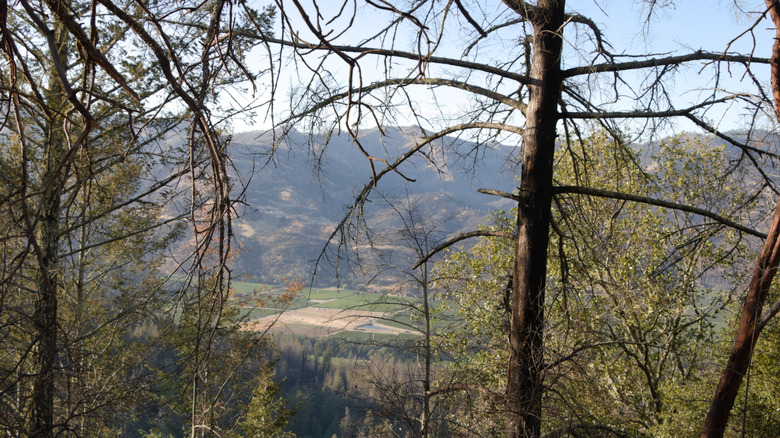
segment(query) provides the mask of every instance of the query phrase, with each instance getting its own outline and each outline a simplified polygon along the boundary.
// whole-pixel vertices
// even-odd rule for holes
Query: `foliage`
[[[692,215],[615,199],[562,195],[555,199],[554,226],[550,243],[551,275],[548,281],[548,313],[545,381],[548,391],[544,405],[549,430],[568,430],[595,425],[630,434],[671,434],[669,417],[692,406],[684,392],[698,388],[710,371],[715,353],[710,347],[720,335],[722,312],[732,302],[734,275],[752,256],[738,233]],[[763,199],[747,198],[746,193],[733,189],[751,176],[737,172],[719,176],[703,170],[717,162],[729,162],[726,150],[681,137],[661,143],[643,166],[640,155],[623,141],[598,132],[562,150],[556,161],[557,184],[582,186],[652,197],[664,193],[668,199],[707,207],[728,217],[736,208],[757,212],[766,207]],[[505,390],[507,292],[513,257],[511,242],[493,237],[485,238],[466,251],[452,253],[435,268],[465,323],[451,333],[448,346],[453,358],[451,369],[457,382],[469,382],[482,390],[481,402],[473,405],[468,426],[488,435],[500,434],[502,424],[488,425],[483,418],[498,418],[495,401]],[[496,213],[490,230],[511,230],[512,219],[503,213]]]
[[[754,355],[746,382],[741,388],[732,418],[729,424],[731,433],[735,435],[744,431],[756,436],[777,436],[780,432],[780,378],[776,369],[780,356],[780,323],[775,319],[768,324],[763,330],[759,341],[755,347],[756,351]],[[728,333],[734,333],[734,323]]]
[[[575,297],[565,293],[569,258],[578,253],[597,261],[597,241],[577,247],[577,234],[569,242],[566,216],[553,218],[554,204],[568,202],[565,193],[598,197],[606,192],[586,187],[554,187],[554,179],[563,180],[552,166],[557,153],[577,149],[576,175],[615,174],[579,146],[596,124],[616,137],[619,130],[631,131],[631,141],[648,142],[672,131],[677,119],[729,143],[737,153],[716,163],[728,165],[715,171],[721,179],[750,167],[753,180],[741,188],[757,188],[745,200],[762,198],[765,187],[778,194],[777,179],[763,165],[777,166],[777,143],[763,141],[766,130],[777,128],[770,90],[754,66],[777,64],[780,50],[773,50],[773,58],[760,58],[756,35],[763,32],[765,18],[771,15],[777,28],[779,5],[769,0],[766,7],[733,9],[748,16],[746,29],[721,43],[702,40],[703,48],[691,49],[690,40],[655,46],[653,37],[638,49],[631,41],[648,35],[657,15],[676,2],[642,2],[641,25],[604,28],[601,19],[629,19],[598,6],[561,0],[540,0],[493,3],[421,1],[398,7],[372,3],[361,9],[344,0],[329,13],[314,5],[310,8],[296,1],[297,14],[306,25],[289,35],[304,83],[292,99],[285,129],[302,125],[319,134],[347,131],[365,156],[373,174],[332,236],[340,242],[337,258],[346,249],[362,250],[359,237],[367,222],[363,211],[380,179],[388,175],[414,179],[409,157],[422,155],[445,175],[452,166],[437,149],[444,146],[460,152],[464,161],[480,164],[481,152],[499,142],[517,145],[507,162],[521,173],[515,197],[518,218],[511,232],[515,237],[509,346],[504,416],[507,438],[540,436],[545,417],[542,412],[545,394],[555,398],[545,355],[562,358],[590,345],[572,343],[576,329],[545,322],[546,316],[571,310],[573,319],[591,300],[608,310],[600,324],[583,328],[627,347],[630,341],[648,346],[647,360],[667,364],[673,357],[646,343],[661,340],[660,333],[680,335],[693,326],[666,318],[656,332],[645,332],[632,341],[630,331],[607,333],[614,320],[620,321],[619,304],[642,306],[643,296],[626,298],[634,287],[654,287],[632,274],[641,273],[681,289],[684,298],[663,298],[649,293],[648,304],[677,306],[676,318],[696,319],[678,309],[688,305],[692,311],[712,312],[729,299],[716,298],[695,304],[703,273],[726,269],[717,262],[717,251],[726,256],[740,238],[713,232],[720,226],[688,216],[698,208],[688,201],[710,201],[692,186],[686,204],[673,206],[684,213],[652,214],[643,227],[661,226],[656,234],[669,258],[655,256],[645,265],[624,255],[632,246],[625,246],[614,261],[628,263],[623,272],[616,267],[620,300],[602,291],[609,283],[610,267],[592,273],[592,279],[602,281],[585,293],[574,283]],[[389,125],[418,124],[421,137],[402,152],[363,147],[359,135],[360,130]],[[625,191],[619,203],[606,203],[607,215],[595,209],[596,201],[580,202],[597,213],[598,222],[582,224],[606,238],[615,224],[617,234],[625,234],[629,225],[620,223],[623,205],[633,192]],[[654,415],[644,416],[645,402],[658,408],[659,396],[638,393],[630,403],[640,402],[627,428],[648,428],[657,421]],[[728,208],[715,215],[699,209],[698,213],[752,235],[762,235],[749,228],[727,217],[746,218]],[[368,11],[387,21],[366,35],[352,32]],[[724,132],[718,126],[738,113],[742,117],[741,134]],[[447,135],[468,137],[477,144],[458,150],[457,142],[438,142]],[[550,420],[561,434],[579,418]],[[562,274],[560,285],[546,285],[554,263]],[[550,227],[559,226],[561,237],[550,246]],[[679,261],[682,284],[670,279]],[[550,261],[551,248],[565,256],[560,262]],[[608,39],[625,28],[632,34]],[[612,163],[614,155],[594,153]],[[616,158],[624,141],[617,138]],[[340,64],[347,73],[332,74]],[[748,212],[750,203],[734,206]],[[653,316],[636,321],[653,324]],[[638,354],[629,347],[620,354]],[[655,378],[644,376],[651,388]],[[707,182],[720,195],[717,183]],[[752,78],[732,82],[731,77]]]
[[[31,44],[28,72],[39,76],[41,82],[31,82],[32,77],[17,71],[15,86],[43,98],[18,108],[16,124],[5,124],[0,137],[0,214],[6,227],[2,230],[2,278],[0,282],[0,322],[6,329],[0,342],[7,353],[0,361],[0,381],[3,387],[0,427],[8,433],[48,435],[54,429],[81,434],[88,430],[94,436],[116,436],[125,417],[133,415],[152,386],[140,366],[150,352],[146,345],[128,334],[143,320],[160,307],[160,283],[147,275],[160,269],[162,252],[180,232],[181,228],[162,218],[166,195],[157,191],[157,181],[147,179],[149,168],[158,164],[152,151],[159,147],[159,137],[169,129],[166,123],[150,123],[148,137],[140,140],[122,117],[123,109],[96,101],[91,109],[103,122],[94,131],[67,114],[74,110],[55,72],[52,56],[68,61],[73,41],[64,34],[62,23],[52,20],[57,40],[50,46],[60,51],[48,54],[44,45]],[[10,28],[34,42],[44,38],[40,31],[22,17],[14,13]],[[89,77],[89,66],[70,62],[64,72],[70,78]],[[102,96],[110,87],[100,77],[93,77],[92,92]],[[157,150],[158,157],[168,153]]]
[[[240,36],[224,38],[226,28],[266,32],[273,19],[273,8],[240,17],[222,9],[224,2],[207,2],[192,8],[158,2],[84,1],[23,1],[11,8],[2,5],[2,37],[0,151],[0,216],[7,227],[1,231],[0,324],[7,329],[0,339],[5,355],[0,361],[0,430],[12,436],[115,436],[134,431],[132,418],[144,417],[144,409],[157,391],[173,393],[166,381],[155,381],[156,373],[199,372],[219,368],[204,351],[239,345],[242,337],[222,306],[229,282],[231,191],[225,160],[227,138],[211,119],[214,100],[226,86],[253,77],[241,64],[257,39]],[[166,250],[183,232],[183,218],[189,214],[196,244],[186,259],[195,285],[172,294],[160,272],[173,270],[162,262]],[[236,389],[225,385],[211,392],[210,407],[230,399]],[[163,348],[177,343],[197,346],[178,357]],[[181,196],[184,175],[189,175],[189,197]],[[188,133],[184,122],[193,121]]]
[[[498,436],[502,434],[505,426],[501,413],[503,396],[505,390],[507,353],[506,349],[507,323],[510,273],[513,262],[512,243],[507,238],[487,237],[481,239],[467,250],[448,252],[447,256],[435,265],[436,287],[441,287],[446,298],[443,302],[445,309],[457,312],[458,318],[448,329],[439,331],[438,336],[445,356],[451,358],[446,365],[451,372],[437,384],[444,387],[453,386],[453,391],[445,392],[445,396],[456,400],[460,408],[447,413],[451,420],[465,435]],[[511,228],[511,216],[501,211],[493,213],[492,224],[482,228],[488,231],[504,231]]]
[[[287,438],[296,437],[293,433],[285,431],[290,419],[294,412],[287,407],[287,402],[281,398],[282,382],[273,382],[275,362],[269,362],[259,370],[260,377],[258,385],[253,392],[252,397],[247,407],[246,417],[241,424],[241,428],[245,435],[249,437]]]
[[[725,436],[737,436],[745,434],[749,436],[776,436],[780,431],[780,408],[776,367],[780,352],[778,348],[778,322],[772,321],[762,330],[762,336],[756,346],[756,351],[761,353],[754,354],[746,383],[741,387]],[[664,437],[689,436],[699,434],[701,428],[699,424],[709,408],[709,399],[712,395],[712,383],[718,376],[721,365],[718,360],[727,355],[731,346],[730,342],[738,322],[737,318],[729,318],[718,331],[717,341],[711,344],[706,352],[712,362],[710,367],[703,373],[692,376],[690,380],[682,385],[669,385],[663,390],[678,402],[668,408],[664,415],[663,422],[652,431],[656,436]]]

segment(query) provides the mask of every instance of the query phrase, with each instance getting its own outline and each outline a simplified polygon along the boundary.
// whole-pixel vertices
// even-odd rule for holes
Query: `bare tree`
[[[399,310],[387,316],[387,320],[403,326],[418,334],[418,338],[401,340],[399,345],[393,345],[408,359],[397,362],[390,360],[391,367],[378,367],[369,370],[371,382],[380,399],[376,400],[385,416],[404,425],[409,436],[420,437],[436,436],[447,428],[440,415],[434,417],[433,413],[444,409],[437,401],[434,395],[436,376],[435,368],[439,362],[439,350],[436,344],[436,330],[434,326],[440,318],[435,309],[436,303],[435,291],[432,286],[435,282],[429,263],[421,263],[412,270],[411,266],[431,251],[436,245],[439,225],[433,218],[426,216],[426,209],[407,193],[402,204],[384,198],[401,229],[372,233],[382,267],[401,275],[402,280],[394,287],[396,295],[408,298],[402,299],[387,296],[379,302],[398,306]],[[395,248],[391,251],[382,251],[382,248]],[[391,365],[398,365],[401,369],[396,369]]]

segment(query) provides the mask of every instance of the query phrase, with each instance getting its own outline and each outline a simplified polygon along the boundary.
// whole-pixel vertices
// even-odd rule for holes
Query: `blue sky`
[[[651,52],[661,54],[682,54],[693,50],[724,51],[728,43],[753,24],[765,8],[763,1],[740,2],[738,7],[731,1],[678,0],[669,6],[656,9],[650,21],[646,22],[647,13],[646,2],[626,0],[584,0],[567,2],[567,9],[588,17],[600,25],[606,38],[613,46],[614,52],[635,55]],[[714,86],[705,75],[699,74],[700,65],[679,72],[671,89],[679,93],[679,103],[692,102]],[[732,45],[732,51],[749,52],[755,47],[755,57],[769,57],[774,33],[769,20],[765,19],[757,26],[753,35],[743,35]],[[356,41],[360,35],[377,30],[385,23],[386,18],[380,14],[361,13],[357,26],[338,42],[345,44]],[[445,102],[444,115],[460,112],[468,103],[465,96],[439,89],[435,97],[438,103]],[[732,89],[746,88],[746,81],[739,70],[735,69],[730,73],[725,71],[720,85]],[[712,114],[719,126],[726,129],[738,128],[741,122],[734,111],[724,109],[721,115]],[[566,65],[585,64],[584,57],[579,60],[572,33],[568,27],[564,35],[570,37]],[[481,7],[491,15],[507,9],[499,0],[477,0]],[[451,34],[442,43],[443,53],[459,54],[462,47]],[[287,90],[296,82],[291,69],[281,71],[283,78],[280,97],[285,97]],[[380,64],[364,62],[364,72],[367,80],[380,77]],[[269,127],[267,121],[251,126],[237,120],[233,122],[237,131]],[[768,83],[769,66],[755,66],[754,70],[761,80]],[[346,70],[338,61],[328,64],[330,71],[342,77]],[[421,108],[434,108],[432,96],[420,96]],[[319,1],[321,5],[340,4],[340,1],[325,2]],[[499,44],[493,48],[500,55],[502,48]],[[678,129],[685,130],[690,128],[682,122]],[[323,14],[328,16],[327,6],[322,6]],[[583,52],[583,57],[592,56]]]
[[[588,0],[579,2],[567,2],[574,9],[604,25],[605,31],[616,46],[633,48],[639,52],[647,45],[660,50],[678,50],[682,48],[720,50],[752,24],[765,9],[764,1],[743,2],[739,9],[733,1],[678,0],[669,6],[656,9],[649,23],[649,34],[644,33],[644,20],[647,15],[646,1],[617,0],[599,1]],[[759,50],[764,52],[762,56],[768,56],[773,32],[769,28],[772,22],[765,20],[761,26],[757,26]],[[743,51],[753,44],[749,37],[742,37],[736,47]]]

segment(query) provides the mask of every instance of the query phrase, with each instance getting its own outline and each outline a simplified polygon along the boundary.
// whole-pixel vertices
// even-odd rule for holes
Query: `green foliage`
[[[628,201],[575,194],[561,194],[554,197],[554,227],[550,238],[547,301],[545,400],[546,428],[556,430],[593,425],[631,434],[680,436],[691,431],[671,417],[694,419],[702,405],[690,401],[707,397],[701,393],[711,369],[714,352],[711,346],[718,337],[724,310],[733,300],[732,285],[752,259],[751,251],[737,232],[697,215]],[[752,180],[743,168],[733,164],[725,148],[685,138],[675,138],[661,143],[650,157],[644,157],[627,144],[604,133],[598,133],[562,146],[556,160],[556,184],[621,192],[705,208],[726,217],[763,211],[766,200],[747,196],[750,191],[735,190]],[[458,414],[464,423],[486,435],[500,433],[502,425],[483,420],[500,408],[505,381],[509,275],[513,265],[513,245],[507,239],[485,238],[466,251],[451,253],[435,270],[463,322],[446,336],[453,379],[481,388],[481,396],[462,402],[468,412]],[[498,211],[489,230],[512,231],[514,218]],[[728,169],[716,175],[712,169]]]
[[[467,251],[453,251],[442,261],[435,265],[436,283],[433,287],[441,287],[446,298],[442,303],[442,312],[457,312],[458,317],[449,327],[438,331],[437,337],[444,355],[450,358],[446,365],[451,373],[443,377],[438,385],[445,386],[449,380],[473,389],[444,395],[459,400],[459,408],[448,414],[452,422],[461,429],[483,436],[498,436],[503,433],[502,398],[506,380],[506,365],[508,358],[506,342],[509,305],[507,288],[514,259],[512,240],[496,237],[487,237],[480,240]],[[489,231],[505,231],[511,229],[512,217],[508,214],[500,211],[493,214],[492,225],[484,228]]]
[[[148,345],[130,334],[158,307],[161,297],[159,283],[150,274],[160,269],[162,252],[179,234],[179,228],[162,220],[163,205],[149,203],[147,170],[158,163],[149,152],[158,146],[159,135],[151,129],[145,141],[137,139],[124,116],[125,110],[96,101],[92,109],[102,122],[82,141],[78,141],[88,128],[75,117],[65,122],[62,114],[73,112],[60,85],[51,74],[50,53],[44,52],[45,44],[32,46],[29,69],[41,79],[41,83],[30,83],[27,77],[18,77],[18,89],[37,90],[45,95],[45,100],[26,105],[19,113],[19,125],[6,124],[0,138],[0,216],[3,223],[1,256],[4,268],[0,284],[0,324],[8,329],[0,341],[6,354],[0,361],[0,384],[13,390],[2,392],[0,429],[15,434],[25,432],[39,374],[37,355],[45,349],[39,341],[43,336],[37,313],[44,306],[53,306],[51,330],[56,331],[55,342],[47,346],[57,351],[57,362],[53,378],[53,423],[60,429],[93,436],[115,436],[121,433],[124,419],[134,415],[148,394],[151,384],[141,369],[150,352]],[[39,37],[17,15],[9,26],[34,40]],[[74,62],[65,72],[70,78],[85,75],[83,65]],[[93,78],[92,93],[106,94],[108,86],[99,78]],[[70,50],[72,42],[65,38],[57,41],[65,51]],[[47,247],[45,256],[29,249]],[[163,202],[166,197],[160,193],[156,199]],[[61,31],[61,23],[52,24]]]
[[[273,382],[275,362],[269,362],[259,370],[259,382],[253,393],[247,408],[246,416],[240,427],[247,437],[292,438],[296,435],[285,430],[294,412],[287,407],[287,403],[281,396],[282,382]]]
[[[181,232],[177,199],[184,162],[201,162],[197,139],[188,144],[171,139],[171,132],[182,128],[182,105],[172,104],[174,84],[158,70],[163,64],[150,45],[163,41],[152,36],[144,42],[126,21],[136,20],[136,28],[154,32],[156,16],[166,16],[166,56],[177,62],[192,94],[218,95],[218,85],[238,80],[235,67],[255,42],[238,36],[225,54],[222,73],[204,68],[202,48],[214,46],[204,40],[211,11],[208,1],[180,15],[163,3],[108,2],[104,8],[76,0],[9,9],[3,23],[2,106],[6,116],[0,134],[0,219],[6,226],[0,231],[2,270],[0,281],[0,324],[6,328],[0,339],[4,354],[0,361],[0,430],[12,436],[116,436],[137,431],[130,419],[138,418],[160,383],[151,378],[165,355],[159,347],[172,339],[167,311],[189,319],[188,310],[176,309],[160,279],[164,251]],[[268,32],[275,10],[248,13],[257,26],[238,20],[245,27]],[[130,14],[123,18],[111,12],[111,5]],[[221,312],[201,306],[218,319]],[[199,109],[209,113],[201,99]],[[83,25],[89,21],[88,38]],[[192,176],[202,172],[192,167]]]
[[[774,318],[762,331],[758,343],[756,344],[749,374],[742,385],[737,400],[730,422],[730,427],[735,435],[742,432],[744,422],[744,430],[755,436],[780,436],[780,376],[777,371],[777,367],[780,362],[780,320]],[[728,333],[734,333],[733,327]],[[724,354],[720,357],[728,357]]]
[[[691,404],[687,396],[669,388],[695,388],[711,366],[712,344],[717,338],[716,326],[724,309],[732,302],[732,268],[748,265],[751,257],[738,233],[693,214],[615,200],[562,196],[557,199],[556,219],[559,232],[553,235],[551,246],[557,249],[552,268],[559,274],[552,280],[550,350],[568,359],[551,371],[560,387],[554,394],[577,393],[576,402],[552,395],[549,399],[571,411],[563,416],[568,423],[572,415],[628,432],[656,435],[669,413]],[[572,145],[560,161],[573,163],[562,167],[558,174],[562,184],[578,184],[698,206],[728,217],[739,207],[761,208],[735,188],[748,179],[741,167],[719,176],[708,169],[729,169],[729,157],[724,148],[678,137],[661,143],[646,166],[638,168],[639,155],[622,144],[597,134],[580,144]],[[574,163],[587,157],[589,174],[565,171],[587,167]],[[567,351],[579,352],[569,359]]]
[[[161,418],[146,418],[150,424],[147,430],[185,430],[187,435],[204,436],[240,436],[248,430],[282,430],[290,413],[286,409],[283,401],[276,399],[280,388],[272,380],[274,363],[270,357],[271,347],[259,334],[241,328],[248,315],[242,308],[227,305],[218,313],[212,310],[214,289],[213,283],[205,282],[201,291],[186,291],[179,301],[180,311],[163,321],[164,330],[154,344],[164,353],[148,366],[156,375],[156,398],[150,402]],[[278,404],[261,405],[261,399],[278,401]]]
[[[365,357],[364,347],[338,337],[310,338],[290,336],[278,336],[273,339],[279,350],[279,359],[276,366],[276,375],[285,376],[281,395],[289,401],[296,411],[287,429],[302,438],[329,436],[334,433],[338,436],[352,436],[341,425],[362,418],[362,409],[365,405],[363,398],[357,394],[353,372],[354,367],[361,364]],[[343,420],[346,411],[352,412],[350,419]]]
[[[780,323],[776,320],[772,320],[763,331],[756,346],[749,374],[740,388],[725,436],[748,436],[773,437],[780,435],[780,380],[777,375],[776,368],[780,355]],[[682,385],[669,383],[664,389],[666,395],[677,402],[669,405],[663,415],[662,421],[652,431],[653,436],[664,437],[693,436],[699,434],[702,421],[710,407],[710,401],[720,374],[722,364],[731,352],[732,343],[728,342],[732,337],[738,323],[737,318],[732,318],[731,324],[725,324],[719,331],[721,342],[711,343],[707,356],[713,359],[712,366],[702,373],[693,376]]]

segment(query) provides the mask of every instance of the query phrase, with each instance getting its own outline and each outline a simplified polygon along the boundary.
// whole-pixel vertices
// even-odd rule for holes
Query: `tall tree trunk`
[[[748,289],[731,355],[722,373],[701,434],[702,437],[723,437],[740,385],[749,368],[754,347],[760,333],[759,321],[768,292],[780,262],[780,199],[778,202],[770,229]],[[780,3],[776,0],[765,0],[776,29],[776,35],[771,58],[771,78],[776,117],[780,120]]]
[[[701,435],[703,437],[723,437],[728,419],[742,381],[748,370],[752,353],[760,331],[758,323],[768,291],[780,261],[780,206],[778,202],[769,233],[756,267],[744,303],[733,349],[727,364],[722,373]]]
[[[562,27],[564,20],[564,0],[540,0],[528,16],[534,26],[532,59],[530,75],[533,80],[529,90],[524,137],[523,164],[518,206],[516,257],[514,272],[507,395],[507,437],[539,437],[541,426],[544,309],[548,238],[551,210],[553,163],[558,117],[558,106],[561,90],[561,75]],[[509,5],[515,9],[524,5]]]
[[[44,194],[39,222],[39,230],[37,237],[40,246],[37,287],[38,294],[33,315],[33,322],[37,342],[35,351],[36,373],[33,388],[33,406],[31,422],[31,437],[53,437],[54,411],[54,378],[57,338],[57,314],[58,300],[57,293],[59,278],[58,270],[59,216],[59,191],[57,187],[50,187]]]
[[[421,415],[421,438],[427,438],[430,432],[429,427],[431,414],[430,410],[431,390],[430,392],[432,355],[431,346],[431,319],[429,303],[428,284],[428,264],[424,263],[422,267],[422,276],[421,287],[423,295],[423,315],[425,327],[424,352],[424,359],[423,396],[423,403]]]
[[[61,192],[64,186],[67,172],[65,158],[67,149],[62,114],[67,113],[67,94],[53,66],[49,72],[46,99],[46,129],[43,134],[44,162],[38,183],[42,192],[37,217],[29,218],[28,222],[33,228],[29,230],[37,260],[37,277],[36,282],[37,294],[32,317],[35,338],[34,359],[35,373],[33,386],[32,403],[27,429],[32,437],[54,437],[55,387],[55,370],[57,351],[57,332],[58,292],[60,284],[60,270],[59,253],[61,225]],[[49,54],[52,58],[57,57],[61,65],[67,66],[67,31],[61,23],[55,21],[53,35],[57,52]]]

